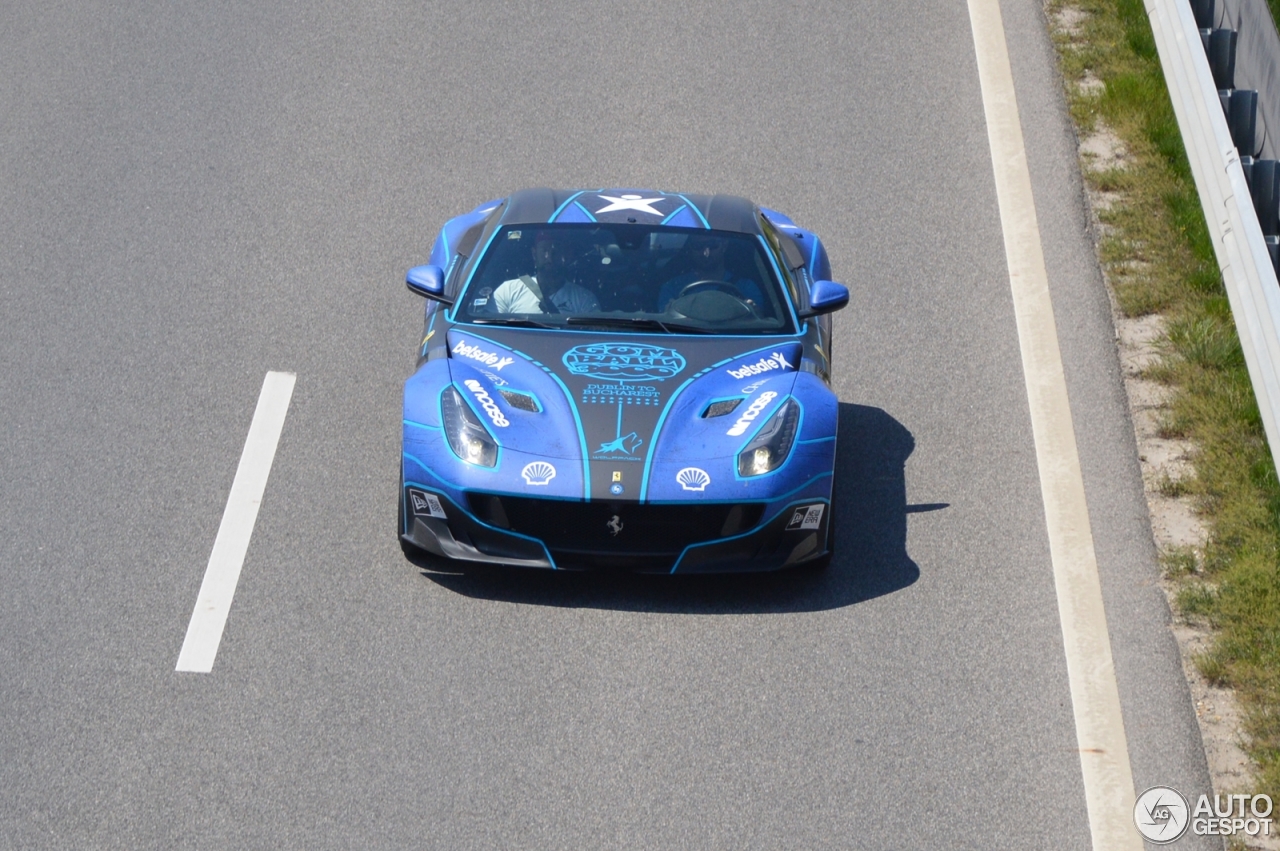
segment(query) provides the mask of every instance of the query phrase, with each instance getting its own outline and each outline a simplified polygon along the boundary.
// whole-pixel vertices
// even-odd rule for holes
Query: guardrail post
[[[1235,30],[1225,29],[1216,29],[1210,32],[1208,54],[1210,67],[1217,90],[1229,90],[1234,88],[1234,76],[1238,35]]]
[[[1272,159],[1254,161],[1249,187],[1258,221],[1264,236],[1280,234],[1280,211],[1277,206],[1280,202],[1280,163]]]
[[[1215,5],[1214,0],[1191,0],[1191,4],[1194,16],[1198,27],[1203,31],[1211,30],[1214,26],[1214,9]]]
[[[1228,123],[1233,141],[1241,156],[1253,156],[1256,136],[1256,119],[1258,94],[1255,90],[1237,89],[1231,92],[1229,106],[1227,113]]]

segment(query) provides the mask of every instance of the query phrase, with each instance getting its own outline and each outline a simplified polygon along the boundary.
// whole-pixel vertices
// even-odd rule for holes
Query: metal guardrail
[[[1144,0],[1157,49],[1230,304],[1275,466],[1280,448],[1280,285],[1257,217],[1236,147],[1230,133],[1189,0]]]
[[[1199,27],[1231,27],[1238,31],[1238,45],[1234,82],[1237,88],[1259,91],[1257,123],[1271,132],[1262,132],[1261,157],[1275,159],[1279,150],[1277,134],[1280,130],[1280,74],[1280,36],[1266,0],[1213,0],[1218,8],[1210,10],[1208,24],[1203,16],[1197,15]],[[1212,0],[1193,0],[1192,8],[1195,12],[1198,4],[1205,5]]]

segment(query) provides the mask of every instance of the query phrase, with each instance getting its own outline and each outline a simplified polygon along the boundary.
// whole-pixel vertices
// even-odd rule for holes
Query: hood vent
[[[715,401],[706,408],[702,415],[703,418],[712,418],[727,415],[736,409],[741,402],[742,398]]]
[[[506,402],[512,407],[517,409],[534,413],[539,413],[541,409],[535,397],[531,394],[519,391],[516,391],[505,388],[499,388],[499,391]]]

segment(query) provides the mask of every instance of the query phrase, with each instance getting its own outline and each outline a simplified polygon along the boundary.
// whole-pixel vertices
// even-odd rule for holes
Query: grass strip
[[[1209,533],[1203,551],[1165,553],[1165,570],[1178,583],[1177,607],[1181,616],[1213,627],[1212,647],[1196,661],[1206,678],[1235,688],[1245,715],[1245,747],[1257,764],[1258,791],[1280,800],[1280,490],[1255,399],[1144,7],[1140,0],[1049,0],[1047,10],[1061,24],[1054,33],[1071,112],[1081,138],[1109,129],[1128,152],[1120,164],[1103,167],[1084,161],[1085,180],[1108,202],[1098,215],[1103,227],[1098,250],[1121,312],[1128,316],[1161,313],[1166,329],[1162,361],[1146,374],[1172,390],[1161,435],[1194,443],[1193,474],[1169,486],[1192,497]],[[1277,13],[1280,0],[1269,0]]]

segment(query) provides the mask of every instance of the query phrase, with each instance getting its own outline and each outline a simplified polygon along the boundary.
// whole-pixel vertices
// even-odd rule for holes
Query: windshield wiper
[[[702,334],[717,333],[713,330],[701,327],[665,321],[644,317],[609,317],[569,316],[565,324],[579,326],[598,325],[638,329],[656,329],[668,333],[691,333]]]
[[[471,324],[494,325],[501,325],[521,327],[552,328],[557,326],[522,317],[504,317],[500,318],[473,318],[469,320]]]

